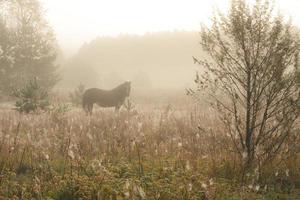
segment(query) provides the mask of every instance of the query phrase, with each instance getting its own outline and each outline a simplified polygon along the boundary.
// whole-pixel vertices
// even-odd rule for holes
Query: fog
[[[212,0],[208,1],[198,0],[154,0],[150,1],[146,0],[111,0],[109,1],[99,0],[40,0],[45,11],[45,17],[54,30],[56,34],[59,43],[64,53],[64,55],[68,57],[76,53],[79,48],[86,42],[88,42],[100,36],[117,36],[121,34],[134,34],[142,35],[148,33],[179,30],[192,31],[199,31],[202,23],[210,23],[211,14],[216,10],[220,10],[225,13],[229,6],[230,0]],[[292,17],[293,21],[296,25],[300,26],[300,14],[299,12],[300,2],[293,0],[277,0],[275,7],[284,15],[288,17]],[[249,0],[249,2],[255,2],[255,0]]]
[[[197,33],[201,30],[201,24],[209,24],[211,13],[215,10],[227,11],[229,1],[218,0],[210,1],[200,1],[196,0],[182,1],[138,1],[134,0],[126,1],[95,1],[91,0],[87,1],[79,0],[73,1],[41,0],[47,20],[54,30],[61,49],[59,60],[61,67],[62,79],[57,87],[69,89],[81,83],[91,87],[112,87],[125,80],[132,80],[135,86],[141,88],[182,89],[190,86],[193,82],[195,71],[200,69],[193,64],[192,56],[201,56],[201,51],[199,43],[200,37]],[[300,15],[297,9],[300,5],[299,1],[281,0],[276,5],[287,18],[292,16],[294,23],[300,25]]]
[[[198,32],[162,32],[147,34],[142,36],[134,35],[123,35],[116,37],[99,37],[92,41],[83,45],[75,55],[66,61],[62,68],[62,80],[59,87],[69,88],[80,83],[90,87],[102,87],[107,88],[112,87],[125,80],[131,80],[135,88],[140,89],[153,89],[157,88],[164,89],[172,89],[188,87],[193,80],[195,72],[197,69],[193,62],[192,55],[196,56],[201,54],[201,49],[198,44]]]
[[[288,0],[139,0],[0,0],[0,182],[0,199],[139,199],[143,200],[154,199],[200,199],[249,199],[300,199],[300,43],[300,1]]]

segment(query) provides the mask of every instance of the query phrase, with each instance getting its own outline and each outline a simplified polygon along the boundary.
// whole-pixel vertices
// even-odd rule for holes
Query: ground
[[[247,174],[247,180],[242,185],[239,181],[239,164],[230,141],[222,126],[217,119],[216,113],[204,104],[184,97],[176,100],[171,98],[160,101],[145,99],[135,102],[133,107],[129,109],[123,108],[118,114],[111,109],[97,108],[92,116],[88,116],[79,108],[63,106],[63,102],[57,103],[50,111],[37,114],[20,114],[5,105],[0,108],[0,127],[1,131],[0,140],[0,199],[162,199],[229,199],[300,199],[300,170],[296,166],[289,168],[289,174],[286,174],[286,168],[279,166],[271,166],[269,175],[263,180],[258,180],[256,172]],[[297,157],[293,165],[300,161]]]

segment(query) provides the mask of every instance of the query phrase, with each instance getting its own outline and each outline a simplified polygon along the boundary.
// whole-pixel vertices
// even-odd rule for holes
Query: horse
[[[93,107],[94,103],[95,103],[101,107],[115,107],[115,111],[119,111],[120,107],[123,105],[126,98],[129,97],[131,88],[131,81],[127,81],[111,90],[106,90],[95,88],[91,88],[86,90],[83,95],[82,102],[83,109],[85,110],[87,114],[92,114]]]

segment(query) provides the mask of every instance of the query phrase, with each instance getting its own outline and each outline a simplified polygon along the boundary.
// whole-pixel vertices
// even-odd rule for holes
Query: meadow
[[[0,113],[0,126],[1,130],[0,141],[0,199],[137,199],[234,199],[299,199],[300,176],[299,161],[299,156],[290,159],[277,165],[271,165],[266,171],[247,173],[245,183],[240,184],[240,161],[234,150],[231,140],[224,129],[216,114],[209,106],[194,100],[189,97],[159,99],[144,98],[124,107],[118,114],[112,109],[97,108],[92,116],[87,116],[81,108],[71,107],[66,103],[57,101],[50,111],[37,114],[21,114],[9,108],[2,107]]]

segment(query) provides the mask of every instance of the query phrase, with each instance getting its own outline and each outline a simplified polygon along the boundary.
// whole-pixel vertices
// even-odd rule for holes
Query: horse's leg
[[[93,108],[93,103],[92,103],[88,105],[88,111],[91,116]]]
[[[89,116],[89,104],[85,104],[83,108],[87,116],[88,114]]]
[[[115,112],[119,112],[121,105],[119,104],[118,103],[115,107]]]
[[[89,111],[87,106],[84,110],[87,116],[88,114],[89,116]]]

